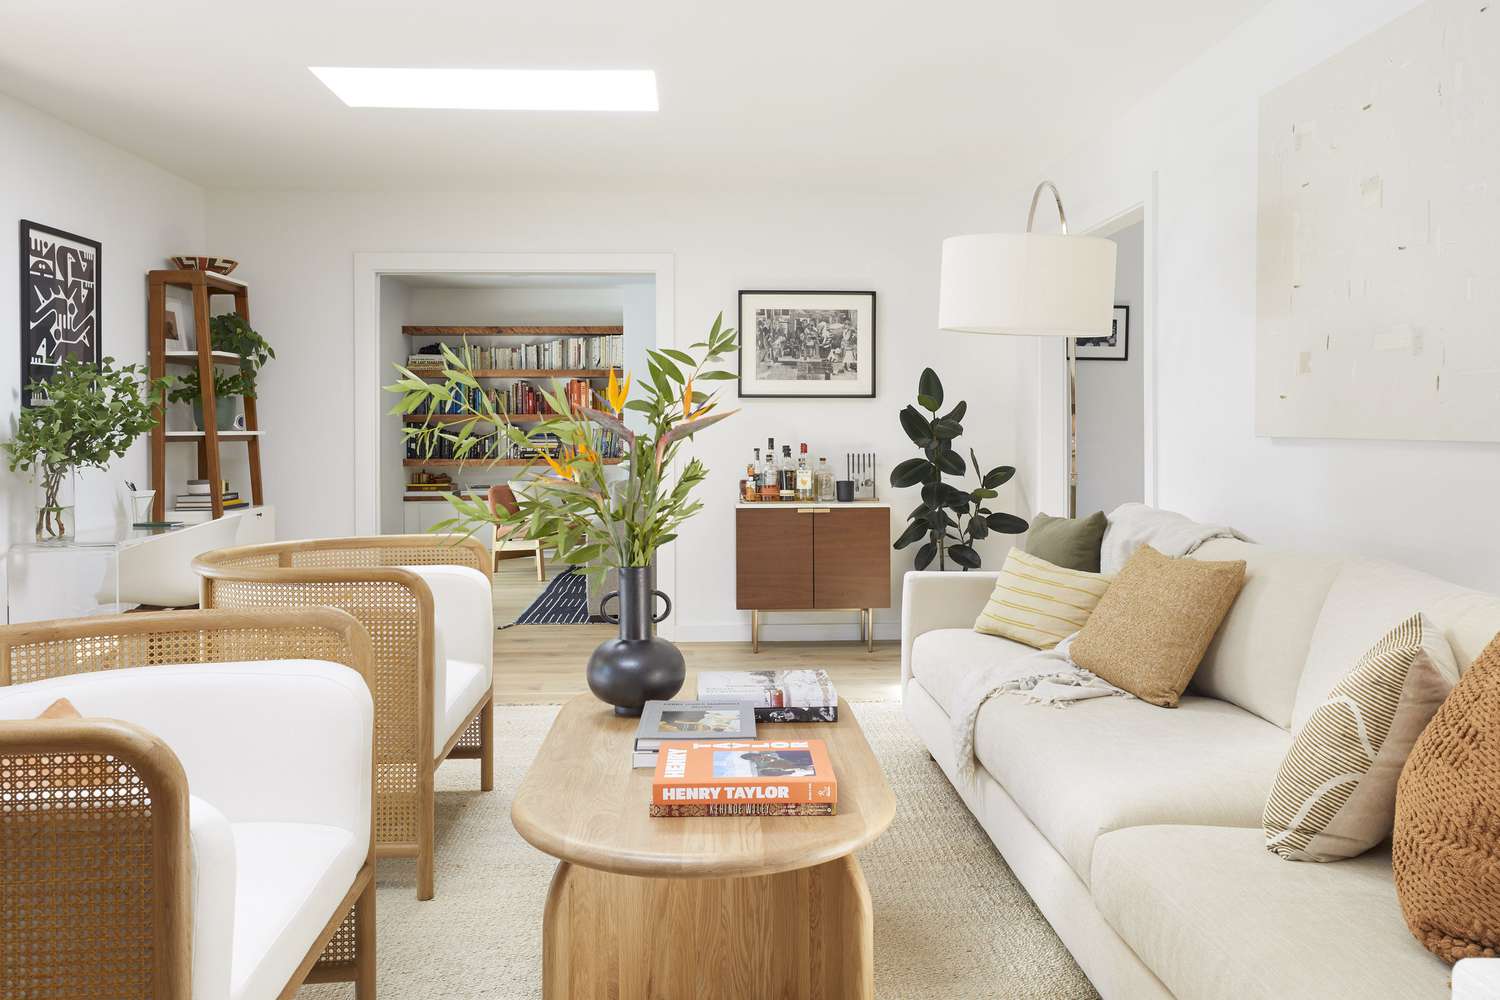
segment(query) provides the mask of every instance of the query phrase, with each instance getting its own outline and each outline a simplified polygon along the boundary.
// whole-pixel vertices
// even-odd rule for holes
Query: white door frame
[[[382,277],[439,273],[648,275],[654,278],[656,305],[656,345],[675,347],[674,300],[674,256],[669,252],[355,252],[354,257],[354,432],[355,532],[361,535],[380,534],[380,428],[385,409],[381,388],[389,374],[380,372],[380,281]],[[675,544],[670,544],[657,557],[658,586],[668,593],[676,593]],[[674,617],[662,625],[661,633],[669,639],[676,632]]]

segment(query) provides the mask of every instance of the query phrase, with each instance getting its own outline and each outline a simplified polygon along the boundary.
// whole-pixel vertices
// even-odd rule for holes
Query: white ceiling
[[[554,189],[600,184],[710,188],[771,184],[880,190],[970,181],[995,176],[1004,160],[1069,145],[1140,98],[1263,4],[1265,0],[728,0],[508,0],[263,0],[219,4],[200,0],[6,0],[0,8],[0,90],[208,187]],[[348,109],[307,70],[308,65],[655,69],[661,112],[622,114]]]

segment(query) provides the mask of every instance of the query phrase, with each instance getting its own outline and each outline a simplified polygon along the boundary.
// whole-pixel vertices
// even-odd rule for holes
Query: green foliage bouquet
[[[51,380],[27,387],[46,402],[21,411],[13,439],[4,443],[10,471],[29,474],[37,481],[41,494],[36,523],[37,540],[65,538],[69,530],[61,495],[65,478],[80,468],[106,468],[111,461],[124,455],[133,441],[155,425],[168,380],[150,380],[143,365],[115,366],[113,358],[105,357],[99,367],[72,359],[64,360]]]
[[[401,378],[385,389],[402,397],[390,412],[404,416],[419,412],[457,414],[459,418],[407,426],[405,433],[423,455],[431,455],[440,442],[447,442],[455,459],[483,453],[490,444],[480,429],[490,427],[532,459],[527,468],[544,468],[517,497],[518,511],[491,510],[486,501],[445,494],[456,515],[434,526],[432,530],[472,532],[485,525],[514,529],[555,549],[564,561],[587,566],[591,572],[650,565],[658,548],[676,537],[679,526],[702,507],[690,495],[708,474],[700,459],[691,457],[674,480],[672,466],[680,447],[694,435],[737,411],[717,412],[717,392],[704,392],[694,386],[736,379],[734,372],[711,367],[737,349],[735,330],[725,327],[720,313],[706,339],[685,351],[666,348],[648,351],[648,379],[642,381],[636,398],[630,398],[631,379],[612,370],[605,399],[578,406],[559,383],[540,391],[552,413],[524,431],[484,392],[464,360],[444,345],[441,379],[431,382],[398,365]],[[638,434],[622,420],[626,409],[644,414],[650,429]],[[602,454],[601,431],[610,431],[622,451],[618,458]],[[623,477],[606,476],[611,465],[623,465]]]

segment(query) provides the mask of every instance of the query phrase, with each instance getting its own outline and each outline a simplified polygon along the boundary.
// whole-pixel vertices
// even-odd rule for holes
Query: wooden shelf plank
[[[405,458],[402,465],[409,467],[517,467],[533,464],[545,467],[545,463],[540,458],[534,459],[419,459]],[[619,465],[624,459],[612,458],[603,460],[605,465]]]
[[[220,441],[244,441],[259,437],[263,432],[259,430],[252,431],[246,430],[219,431],[217,436]],[[167,441],[186,441],[197,442],[207,437],[204,431],[165,431],[165,437]]]
[[[488,337],[523,336],[623,336],[623,326],[446,326],[404,325],[403,330],[404,335],[418,337],[451,337],[484,336]]]
[[[563,369],[555,370],[533,369],[475,369],[469,373],[478,378],[571,378],[604,379],[609,377],[611,369]],[[439,373],[428,373],[413,371],[420,377],[427,379],[439,379],[443,376]]]

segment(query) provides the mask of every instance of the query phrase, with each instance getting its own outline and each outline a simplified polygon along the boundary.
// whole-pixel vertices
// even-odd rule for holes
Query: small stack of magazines
[[[827,673],[821,669],[792,669],[786,670],[703,672],[698,675],[698,699],[703,702],[748,702],[753,705],[756,720],[762,722],[838,722],[838,695]]]

